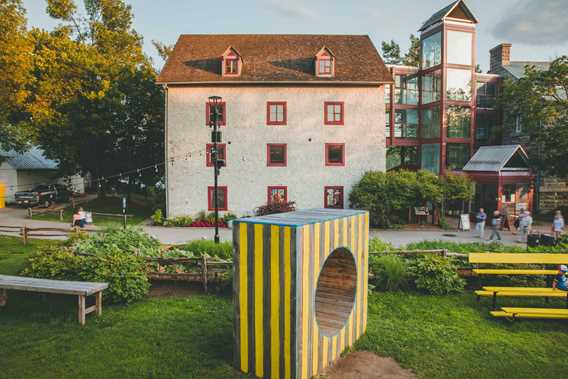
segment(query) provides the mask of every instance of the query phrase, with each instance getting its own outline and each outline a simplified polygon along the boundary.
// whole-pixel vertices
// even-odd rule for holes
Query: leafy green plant
[[[227,241],[217,244],[213,241],[207,240],[195,240],[183,245],[176,247],[181,250],[191,252],[194,256],[199,257],[205,254],[213,257],[217,257],[223,259],[232,259],[232,243]]]
[[[162,209],[156,209],[152,215],[151,218],[153,225],[159,225],[159,226],[163,225],[165,220],[164,219],[162,211]]]
[[[465,281],[458,276],[457,271],[457,267],[453,259],[436,255],[425,255],[409,261],[408,271],[413,277],[416,288],[420,291],[431,294],[440,295],[462,292],[464,288]]]
[[[377,253],[395,250],[394,246],[391,244],[382,240],[379,238],[371,238],[369,241],[369,252],[372,253]]]
[[[375,287],[381,290],[392,291],[408,288],[409,283],[409,279],[406,261],[396,255],[379,255],[381,256],[372,255],[369,260],[370,270],[373,275],[370,281]]]
[[[178,227],[189,226],[193,221],[192,217],[186,216],[177,216],[177,217],[165,219],[164,226],[174,226]]]
[[[238,216],[234,214],[229,212],[230,213],[226,213],[223,217],[223,220],[226,224],[229,221],[234,220],[238,218]]]
[[[82,271],[85,261],[85,257],[75,255],[70,249],[59,249],[55,250],[49,249],[42,249],[29,258],[25,267],[21,274],[27,276],[38,278],[45,278],[59,280],[82,280]]]
[[[72,246],[72,250],[78,253],[83,253],[95,255],[103,255],[112,250],[120,250],[123,254],[134,255],[138,255],[144,257],[156,257],[161,255],[161,246],[159,241],[145,233],[142,229],[135,227],[129,227],[125,229],[120,228],[114,229],[109,229],[105,232],[82,240],[79,240]]]

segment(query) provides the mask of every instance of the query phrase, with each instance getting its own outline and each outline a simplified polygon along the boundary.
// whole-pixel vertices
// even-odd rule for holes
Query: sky
[[[449,0],[245,0],[238,1],[232,0],[199,1],[191,0],[126,0],[132,7],[135,18],[133,27],[143,36],[145,52],[153,58],[156,67],[160,68],[163,64],[152,45],[152,39],[172,45],[180,34],[221,34],[225,33],[256,34],[369,34],[378,50],[382,40],[396,40],[406,52],[410,33],[417,34],[417,30],[429,16],[453,1]],[[467,4],[479,21],[477,28],[477,60],[484,72],[489,69],[489,50],[502,42],[513,43],[511,59],[518,61],[547,61],[562,55],[568,55],[568,0],[465,0]],[[24,0],[29,25],[49,29],[58,24],[45,13],[46,0]],[[81,0],[75,0],[82,8]]]

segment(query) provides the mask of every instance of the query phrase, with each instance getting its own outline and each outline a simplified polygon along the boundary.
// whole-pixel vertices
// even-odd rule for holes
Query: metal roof
[[[237,223],[268,224],[283,226],[299,226],[324,222],[347,217],[364,214],[366,213],[366,211],[347,209],[336,209],[318,208],[316,209],[312,209],[289,212],[249,218],[241,218],[234,221]]]
[[[463,11],[476,23],[478,23],[477,19],[462,0],[457,0],[459,1],[455,1],[442,9],[433,14],[421,27],[418,31],[422,31],[435,24],[443,20],[459,5],[461,6]]]
[[[550,66],[550,62],[525,61],[512,61],[505,65],[501,66],[517,79],[524,77],[525,73],[525,66],[535,66],[536,70],[543,71],[548,70]]]
[[[492,172],[509,171],[528,170],[528,167],[518,167],[504,168],[507,164],[516,153],[520,153],[522,157],[526,162],[529,158],[521,145],[501,145],[497,146],[481,146],[465,166],[464,166],[463,171],[477,172]]]
[[[58,164],[56,161],[46,158],[42,149],[33,146],[31,149],[23,153],[18,153],[14,151],[4,151],[0,150],[0,157],[3,157],[6,162],[16,170],[58,170]]]

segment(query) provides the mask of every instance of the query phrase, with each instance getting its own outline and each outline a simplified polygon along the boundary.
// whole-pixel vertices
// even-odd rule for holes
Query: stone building
[[[167,215],[171,217],[213,210],[213,170],[210,157],[211,140],[209,96],[222,96],[221,128],[222,138],[219,154],[226,162],[219,177],[220,190],[218,196],[220,209],[241,215],[253,212],[254,208],[276,199],[294,201],[299,208],[324,207],[348,208],[348,196],[353,185],[369,170],[385,171],[385,116],[383,86],[392,82],[392,77],[368,36],[336,35],[181,35],[156,82],[166,87],[166,141]]]

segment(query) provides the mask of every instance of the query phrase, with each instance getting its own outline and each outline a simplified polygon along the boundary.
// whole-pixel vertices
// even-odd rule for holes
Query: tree
[[[539,70],[532,66],[525,66],[525,75],[517,80],[507,80],[504,85],[504,90],[500,101],[505,110],[505,123],[509,129],[513,128],[519,116],[522,120],[523,131],[528,135],[528,144],[530,163],[544,173],[555,176],[568,177],[568,124],[568,56],[563,56],[552,61],[548,70]]]
[[[401,57],[400,46],[393,40],[389,41],[391,42],[382,41],[381,46],[382,56],[386,64],[400,64],[402,61]]]
[[[169,45],[162,43],[163,42],[153,40],[152,43],[160,56],[165,62],[169,57],[173,51],[174,47],[173,45]]]
[[[475,72],[477,73],[481,73],[483,72],[480,65],[478,63],[475,68]]]
[[[408,51],[405,55],[403,60],[403,64],[411,66],[416,66],[417,68],[420,64],[420,39],[413,34],[411,34],[409,38],[410,40],[410,46]]]

